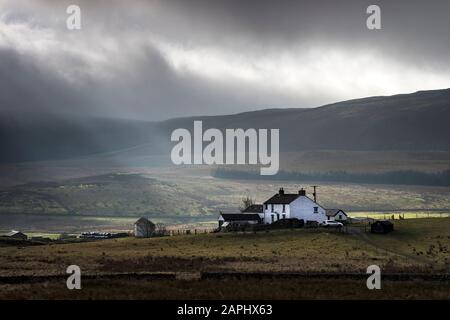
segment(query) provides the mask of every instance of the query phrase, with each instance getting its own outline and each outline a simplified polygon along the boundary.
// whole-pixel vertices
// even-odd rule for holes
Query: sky
[[[68,0],[0,0],[0,110],[62,113],[150,120],[160,120],[182,116],[227,114],[269,108],[308,108],[349,99],[378,95],[387,95],[450,87],[450,0],[417,1],[411,0],[381,1],[350,0],[280,1],[232,0],[225,1],[203,0]],[[66,28],[67,6],[75,4],[81,8],[81,30],[70,30]],[[373,3],[381,8],[381,30],[370,30],[366,27],[367,7]]]

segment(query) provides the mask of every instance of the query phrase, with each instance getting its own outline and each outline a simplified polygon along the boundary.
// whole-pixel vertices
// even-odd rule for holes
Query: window
[[[318,213],[318,207],[314,207],[313,210],[314,208],[314,213]]]
[[[268,208],[268,204],[265,204],[265,208],[267,211]]]
[[[339,220],[342,220],[342,215],[339,215]]]
[[[274,204],[271,204],[271,212],[274,212]]]
[[[272,213],[271,217],[271,221],[273,224],[274,220],[274,215]]]
[[[285,204],[283,204],[282,211],[284,214],[285,210]]]

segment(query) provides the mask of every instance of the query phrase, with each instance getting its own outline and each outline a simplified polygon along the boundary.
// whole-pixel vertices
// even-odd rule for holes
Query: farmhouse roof
[[[147,224],[154,225],[154,223],[147,219],[143,217],[139,218],[134,224]]]
[[[254,204],[249,206],[244,210],[241,212],[248,213],[263,213],[263,205],[261,204]]]
[[[260,221],[261,217],[257,214],[245,213],[221,213],[222,218],[223,216],[224,221]]]
[[[276,194],[266,201],[265,200],[264,204],[288,204],[292,202],[297,199],[300,195],[298,194],[282,194],[278,193]]]
[[[347,214],[341,209],[325,209],[326,211],[326,216],[332,217],[336,216],[339,212],[341,212],[345,215],[347,216]]]

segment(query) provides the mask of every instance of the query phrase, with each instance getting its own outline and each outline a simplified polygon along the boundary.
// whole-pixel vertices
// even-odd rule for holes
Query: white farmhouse
[[[283,188],[280,188],[279,192],[273,196],[268,200],[264,202],[263,214],[262,219],[262,223],[269,224],[281,219],[287,219],[292,218],[303,219],[305,223],[309,221],[314,221],[321,223],[327,220],[326,211],[323,207],[307,196],[305,190],[301,189],[295,194],[286,194]]]
[[[283,188],[280,188],[278,193],[273,196],[262,204],[254,204],[248,207],[240,213],[221,213],[218,220],[220,228],[224,227],[231,223],[238,224],[270,224],[283,219],[294,219],[303,220],[304,223],[316,222],[320,224],[327,220],[341,221],[345,222],[348,218],[347,214],[341,209],[325,209],[314,200],[308,197],[304,189],[300,189],[298,193],[290,194],[285,193]],[[315,191],[313,192],[314,198],[316,197]]]

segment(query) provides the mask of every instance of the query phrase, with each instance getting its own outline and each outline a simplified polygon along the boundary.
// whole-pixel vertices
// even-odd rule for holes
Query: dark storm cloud
[[[203,19],[195,19],[193,24],[196,31],[204,30],[205,25],[209,26],[205,38],[212,34],[210,41],[214,41],[216,35],[220,35],[232,44],[235,39],[244,38],[243,44],[249,44],[267,50],[278,50],[296,45],[313,45],[319,43],[326,43],[330,45],[372,49],[388,55],[394,55],[396,59],[408,59],[411,63],[428,64],[449,67],[448,53],[450,49],[450,43],[448,35],[450,31],[450,21],[448,17],[450,10],[450,2],[445,0],[420,1],[400,0],[395,1],[387,0],[345,0],[297,1],[293,0],[277,1],[239,0],[221,1],[193,0],[188,8],[182,5],[186,1],[177,1],[177,11],[188,10],[187,17],[192,16],[203,17]],[[383,31],[369,31],[366,27],[366,9],[371,3],[381,6]]]
[[[242,99],[252,100],[256,107],[267,107],[276,103],[274,96],[261,94],[257,89],[249,89],[238,98],[229,93],[237,92],[238,88],[230,84],[226,85],[218,85],[193,76],[186,79],[176,74],[167,64],[158,51],[148,46],[137,64],[140,69],[130,70],[131,75],[107,81],[99,82],[95,79],[85,77],[82,82],[72,83],[60,75],[52,71],[48,70],[31,56],[22,55],[12,49],[0,49],[0,84],[0,104],[4,110],[13,111],[41,111],[57,113],[88,114],[137,118],[161,119],[161,115],[181,116],[189,114],[206,114],[220,110],[228,112],[238,112],[248,107],[242,103]]]
[[[57,111],[66,108],[70,110],[84,105],[90,101],[83,99],[83,95],[76,92],[63,78],[59,77],[34,61],[33,57],[23,55],[12,49],[8,49],[0,48],[0,104],[4,109],[8,109],[12,111],[37,111],[41,110],[48,111]]]
[[[318,1],[236,1],[186,0],[166,1],[77,1],[82,10],[82,30],[70,32],[65,27],[65,8],[74,1],[24,1],[0,0],[0,80],[2,84],[0,100],[2,109],[42,110],[126,117],[156,119],[195,114],[220,114],[270,107],[309,107],[332,101],[357,97],[450,86],[450,63],[446,55],[450,48],[448,39],[450,3],[446,1],[371,1],[359,0],[337,1],[326,0]],[[370,31],[365,27],[366,9],[369,4],[380,4],[382,11],[382,31]]]

